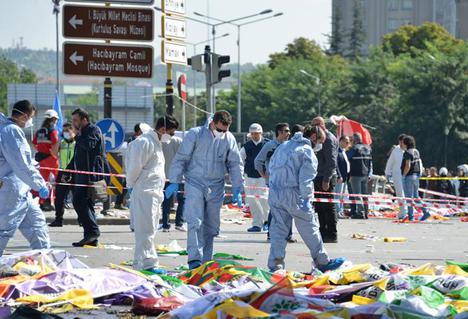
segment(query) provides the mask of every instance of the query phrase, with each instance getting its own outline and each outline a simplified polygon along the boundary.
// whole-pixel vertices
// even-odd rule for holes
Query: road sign
[[[125,77],[148,78],[152,78],[153,58],[153,48],[148,46],[117,45],[90,43],[77,43],[67,42],[63,44],[64,74],[75,75],[84,75],[114,77]]]
[[[123,144],[125,136],[124,130],[120,123],[115,120],[111,119],[103,119],[95,123],[101,130],[105,140],[105,148],[106,152],[112,151],[118,148]]]
[[[165,13],[174,14],[185,15],[186,10],[185,1],[186,0],[163,0],[161,1],[162,11]]]
[[[100,0],[66,0],[64,1],[73,2],[97,2],[104,3],[102,2],[109,3],[123,4],[142,5],[152,5],[154,2],[154,0],[104,0],[106,1]]]
[[[168,38],[185,39],[186,37],[186,22],[183,20],[163,15],[161,20],[162,28],[162,37],[167,39]]]
[[[178,78],[178,92],[183,102],[186,102],[187,98],[186,81],[186,75],[182,73],[181,73],[179,77]]]
[[[152,9],[140,8],[105,7],[99,6],[87,6],[65,5],[63,8],[63,36],[71,38],[90,38],[126,40],[151,41],[154,39],[153,31],[154,14]]]
[[[187,65],[187,59],[186,48],[185,44],[173,42],[168,41],[164,40],[161,43],[161,61],[164,63],[178,64],[183,65]]]

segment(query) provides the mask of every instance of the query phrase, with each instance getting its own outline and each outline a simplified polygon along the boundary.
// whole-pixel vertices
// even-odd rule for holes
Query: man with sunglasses
[[[179,185],[185,178],[185,199],[184,214],[188,227],[187,247],[189,268],[193,269],[212,259],[214,237],[219,234],[220,222],[220,211],[223,203],[224,195],[225,173],[229,173],[232,185],[233,202],[241,203],[241,193],[244,187],[243,170],[240,153],[234,136],[228,131],[232,121],[232,116],[226,111],[222,110],[216,112],[211,120],[204,126],[192,128],[186,135],[171,164],[169,175],[170,185],[166,188],[165,197],[169,198],[179,189]]]

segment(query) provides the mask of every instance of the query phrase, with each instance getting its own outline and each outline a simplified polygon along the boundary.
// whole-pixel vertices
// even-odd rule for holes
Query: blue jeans
[[[368,194],[368,176],[350,176],[350,182],[353,194]],[[368,207],[366,203],[366,205],[360,204],[356,204],[358,205],[354,205],[351,211],[352,216],[366,218],[368,213]],[[353,199],[360,200],[367,202],[367,198],[364,197],[360,198],[353,197]]]
[[[162,204],[162,224],[164,229],[170,229],[169,215],[175,196],[177,199],[178,207],[177,207],[175,223],[176,226],[182,226],[184,222],[183,212],[184,206],[184,184],[179,184],[179,192],[167,199],[165,197]],[[171,183],[166,182],[165,188]]]
[[[343,194],[345,190],[346,186],[347,185],[343,182],[341,183],[337,182],[337,183],[334,190],[335,193],[339,193]],[[337,209],[337,213],[340,214],[344,212],[344,204],[340,203],[336,203]],[[338,200],[344,199],[343,198],[344,196],[342,195],[334,195],[334,198]]]
[[[406,198],[419,198],[419,192],[418,194],[419,184],[419,175],[413,174],[411,175],[403,176],[403,184],[404,194]],[[413,207],[412,205],[408,205],[408,209],[407,209],[409,221],[414,219],[413,211]],[[423,212],[427,215],[427,210],[424,208],[422,208]]]

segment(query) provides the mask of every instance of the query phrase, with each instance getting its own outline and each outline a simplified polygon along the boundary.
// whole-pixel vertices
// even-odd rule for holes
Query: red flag
[[[367,129],[361,124],[358,122],[344,118],[340,122],[339,120],[338,133],[338,137],[343,136],[341,135],[351,136],[355,133],[360,133],[362,137],[362,140],[363,144],[367,144],[368,145],[372,144],[372,139],[371,135]]]

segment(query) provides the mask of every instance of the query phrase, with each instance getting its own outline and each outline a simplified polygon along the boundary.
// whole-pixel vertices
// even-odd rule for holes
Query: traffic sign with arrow
[[[154,37],[154,13],[152,9],[140,8],[90,6],[65,5],[63,8],[63,36],[69,38],[115,39],[120,40],[152,41]]]
[[[114,150],[118,148],[123,144],[125,136],[124,130],[121,124],[115,120],[111,119],[102,119],[95,124],[101,129],[105,142],[105,148],[106,152]]]
[[[77,43],[65,42],[63,46],[64,64],[64,73],[71,75],[90,75],[94,76],[152,78],[153,58],[153,48],[149,46],[109,45],[111,44],[83,43]]]

